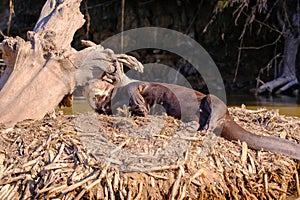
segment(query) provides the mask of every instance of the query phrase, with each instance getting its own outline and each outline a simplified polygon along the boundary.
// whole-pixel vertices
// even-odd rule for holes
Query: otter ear
[[[207,130],[209,128],[209,124],[210,122],[212,109],[211,108],[211,100],[209,95],[206,95],[201,101],[199,108],[199,114],[200,112],[199,121],[199,125],[200,125],[198,130]]]

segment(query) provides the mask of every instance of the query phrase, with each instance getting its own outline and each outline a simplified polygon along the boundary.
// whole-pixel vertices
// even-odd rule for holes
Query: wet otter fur
[[[233,120],[229,113],[226,105],[217,97],[211,94],[207,95],[202,93],[182,86],[171,84],[151,82],[146,82],[133,80],[117,88],[112,84],[102,80],[92,80],[86,88],[85,94],[88,99],[90,104],[98,113],[107,114],[111,114],[114,107],[119,107],[125,104],[129,106],[129,110],[135,115],[142,116],[148,115],[151,107],[157,104],[163,106],[167,114],[183,121],[189,121],[193,120],[199,122],[199,130],[205,129],[209,129],[217,133],[216,129],[221,133],[220,136],[231,141],[238,140],[246,142],[250,148],[257,150],[265,150],[282,154],[295,159],[300,160],[300,145],[290,141],[272,136],[263,136],[254,134],[244,129]]]

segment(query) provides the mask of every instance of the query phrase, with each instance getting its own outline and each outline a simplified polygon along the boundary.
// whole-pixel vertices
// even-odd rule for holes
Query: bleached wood
[[[82,85],[91,78],[95,67],[102,71],[109,73],[118,80],[122,80],[118,72],[124,64],[131,68],[143,72],[143,65],[134,58],[123,54],[115,55],[113,51],[105,48],[90,41],[82,41],[88,47],[78,52],[70,46],[75,33],[84,23],[84,19],[79,9],[81,0],[48,0],[44,5],[37,23],[32,31],[28,31],[26,41],[18,37],[14,38],[6,37],[1,44],[0,48],[3,53],[3,59],[7,66],[3,76],[0,79],[0,122],[10,126],[21,120],[28,119],[40,119],[57,106],[64,96],[73,92],[76,83]]]
[[[29,118],[34,119],[40,119],[57,105],[65,95],[73,91],[75,84],[75,72],[77,68],[72,62],[69,57],[76,52],[71,46],[71,42],[75,33],[84,23],[84,19],[79,9],[81,0],[64,0],[58,1],[52,0],[48,0],[45,4],[42,10],[38,21],[33,31],[28,31],[28,42],[18,37],[14,38],[7,37],[2,43],[1,47],[3,54],[3,59],[7,66],[6,70],[0,80],[0,88],[2,88],[0,92],[0,122],[11,125],[21,120]]]

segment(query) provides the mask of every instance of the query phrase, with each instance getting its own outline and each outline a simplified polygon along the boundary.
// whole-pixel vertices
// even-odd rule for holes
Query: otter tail
[[[290,157],[294,159],[300,160],[300,144],[295,143],[285,139],[279,138],[272,136],[265,136],[257,135],[247,131],[241,127],[231,119],[227,119],[231,117],[227,115],[226,118],[227,118],[222,131],[221,136],[229,140],[238,140],[246,142],[250,148],[257,150],[264,150],[279,153],[286,156]]]
[[[246,142],[251,149],[260,150],[264,150],[278,153],[295,159],[300,160],[300,144],[295,143],[288,140],[272,136],[265,136],[257,135],[247,131],[240,126],[231,118],[226,106],[220,99],[213,95],[208,95],[202,99],[199,107],[200,113],[199,122],[200,126],[199,129],[205,129],[209,125],[212,130],[221,130],[221,137],[230,140],[238,140]]]

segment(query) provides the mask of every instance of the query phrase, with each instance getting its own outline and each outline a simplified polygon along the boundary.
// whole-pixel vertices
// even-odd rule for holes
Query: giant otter
[[[149,114],[150,108],[156,104],[160,104],[165,110],[166,114],[185,121],[194,120],[199,122],[199,129],[209,128],[214,131],[220,129],[221,136],[229,140],[238,140],[246,142],[250,148],[257,150],[266,150],[282,154],[295,159],[300,160],[300,145],[287,140],[271,136],[265,136],[257,135],[245,130],[235,122],[230,115],[225,104],[217,97],[213,95],[206,95],[200,92],[184,87],[172,84],[139,81],[133,80],[123,85],[116,87],[112,84],[103,80],[91,80],[85,90],[85,95],[92,108],[99,113],[112,114],[112,106],[122,106],[124,103],[129,106],[129,110],[135,115],[144,116]]]

